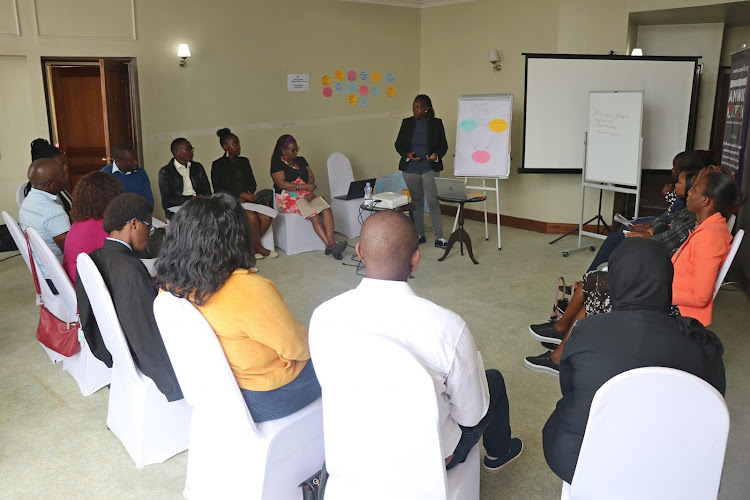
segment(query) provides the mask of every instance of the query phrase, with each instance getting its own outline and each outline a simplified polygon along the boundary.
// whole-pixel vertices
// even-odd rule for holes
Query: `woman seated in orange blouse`
[[[251,237],[246,213],[230,194],[218,193],[210,197],[201,197],[188,200],[170,222],[170,229],[156,265],[158,280],[162,289],[189,300],[198,308],[215,332],[255,423],[281,418],[296,412],[319,398],[321,391],[310,357],[308,345],[308,329],[295,319],[272,282],[251,271],[256,261],[249,250]]]
[[[681,315],[696,318],[706,327],[711,323],[714,292],[719,271],[729,252],[733,238],[728,229],[726,217],[747,201],[733,177],[723,172],[710,172],[703,170],[697,175],[687,196],[687,209],[696,214],[696,228],[672,257],[674,268],[672,303],[678,306]]]

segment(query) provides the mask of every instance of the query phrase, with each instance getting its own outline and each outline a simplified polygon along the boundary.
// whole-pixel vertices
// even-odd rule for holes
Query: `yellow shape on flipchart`
[[[508,124],[505,120],[499,119],[495,119],[491,121],[490,120],[489,127],[492,131],[500,133],[500,132],[504,132],[508,128]]]

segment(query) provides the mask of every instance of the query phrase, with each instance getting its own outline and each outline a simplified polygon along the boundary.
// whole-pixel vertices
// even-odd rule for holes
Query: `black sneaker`
[[[440,238],[435,240],[435,248],[446,249],[448,245],[447,239],[446,241],[444,238]]]
[[[422,236],[419,236],[418,240],[418,244],[420,245],[424,243],[426,243],[426,238],[423,234]]]
[[[529,332],[532,337],[540,341],[553,343],[559,345],[566,334],[557,331],[554,327],[555,322],[549,321],[550,322],[539,324],[533,324],[529,326]]]
[[[498,458],[491,457],[488,455],[484,457],[483,462],[484,468],[491,472],[497,472],[516,459],[522,454],[523,444],[521,440],[517,438],[512,438],[510,441],[509,451],[504,457]]]
[[[551,350],[555,350],[559,344],[556,344],[548,342],[541,342],[541,345],[546,349]]]
[[[538,356],[534,356],[526,357],[523,365],[532,370],[548,373],[552,375],[559,375],[559,365],[555,363],[551,360],[551,351],[548,351]]]

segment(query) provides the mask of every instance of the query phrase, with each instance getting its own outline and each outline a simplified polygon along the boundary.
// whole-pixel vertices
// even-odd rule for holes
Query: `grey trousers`
[[[435,177],[439,177],[439,173],[434,171],[430,171],[423,174],[413,174],[404,172],[403,176],[410,193],[412,203],[415,205],[414,218],[419,236],[425,236],[424,219],[424,200],[427,199],[427,203],[430,213],[435,239],[440,239],[443,235],[441,214],[435,181]]]

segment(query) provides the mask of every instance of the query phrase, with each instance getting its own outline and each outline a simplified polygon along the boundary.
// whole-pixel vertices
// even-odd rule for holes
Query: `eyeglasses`
[[[191,147],[180,147],[182,148],[177,148],[174,150],[179,151],[184,150],[195,151],[195,148]]]
[[[154,233],[156,228],[150,223],[143,220],[140,220],[140,223],[141,222],[148,227],[149,227],[149,236],[152,236]]]
[[[290,152],[298,153],[299,152],[301,148],[299,147],[295,147],[297,148],[283,148],[286,150]]]

